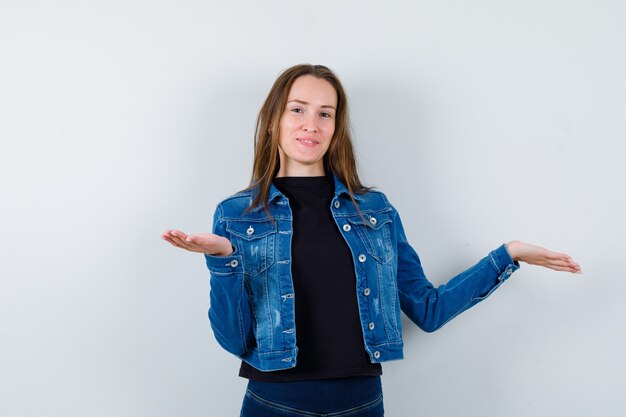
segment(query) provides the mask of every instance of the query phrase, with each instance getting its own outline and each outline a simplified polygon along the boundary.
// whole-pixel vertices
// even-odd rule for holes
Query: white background
[[[626,154],[626,6],[620,1],[333,1],[300,2],[152,1],[1,1],[0,6],[0,414],[4,417],[100,417],[238,416],[246,381],[237,376],[239,362],[217,346],[207,320],[209,277],[201,256],[174,249],[159,238],[168,227],[191,232],[208,231],[216,202],[247,185],[251,170],[254,117],[275,78],[285,67],[304,62],[326,64],[339,74],[349,95],[355,139],[363,180],[385,192],[401,213],[409,239],[420,255],[428,277],[436,284],[445,282],[506,241],[519,239],[571,254],[583,267],[582,276],[525,265],[487,300],[431,335],[405,322],[405,360],[384,364],[385,405],[388,416],[622,416],[624,411],[626,286],[623,273]]]

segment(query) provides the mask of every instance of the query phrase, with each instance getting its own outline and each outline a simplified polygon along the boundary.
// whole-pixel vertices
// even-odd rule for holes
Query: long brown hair
[[[365,187],[359,179],[350,131],[347,97],[341,83],[338,78],[328,67],[320,65],[300,64],[291,67],[282,72],[274,83],[257,116],[255,131],[254,148],[254,159],[252,176],[248,189],[258,185],[258,192],[246,212],[262,203],[269,217],[269,191],[272,180],[278,172],[280,167],[278,144],[280,119],[284,111],[290,90],[296,79],[305,75],[311,75],[317,78],[326,80],[335,88],[337,95],[337,106],[335,120],[335,130],[329,148],[323,157],[324,170],[326,174],[333,173],[346,185],[353,203],[359,208],[352,195],[365,193],[371,187]]]

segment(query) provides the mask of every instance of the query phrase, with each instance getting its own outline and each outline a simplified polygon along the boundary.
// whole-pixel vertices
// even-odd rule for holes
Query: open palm
[[[162,234],[162,238],[170,243],[174,246],[193,252],[203,253],[220,256],[226,256],[233,252],[231,243],[227,238],[211,233],[201,233],[192,235],[188,235],[178,230],[167,230]]]

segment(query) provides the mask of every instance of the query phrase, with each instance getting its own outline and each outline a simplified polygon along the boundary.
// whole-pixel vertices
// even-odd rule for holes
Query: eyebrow
[[[310,103],[305,101],[294,99],[296,100],[290,100],[286,103],[290,103],[294,102],[299,103],[305,105],[309,105]],[[325,108],[330,108],[334,110],[336,110],[334,106],[328,105],[323,105],[320,107]]]

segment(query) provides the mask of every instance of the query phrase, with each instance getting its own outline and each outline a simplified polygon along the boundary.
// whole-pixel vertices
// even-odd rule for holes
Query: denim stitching
[[[500,268],[499,268],[497,263],[492,253],[489,253],[490,260],[491,260],[495,268],[499,275],[501,273]]]
[[[388,329],[389,324],[386,322],[388,321],[383,318],[387,316],[386,311],[385,303],[382,301],[384,296],[383,289],[383,276],[382,278],[383,273],[381,270],[384,266],[377,262],[376,267],[378,286],[379,298],[381,299],[380,306],[382,313],[385,335],[386,335],[386,340],[391,340],[390,333],[390,329]],[[375,335],[373,331],[371,331],[373,341],[378,342],[378,338],[374,337]]]
[[[331,417],[335,417],[348,416],[355,413],[368,410],[376,406],[381,402],[383,398],[382,391],[376,399],[369,402],[353,408],[346,410],[338,412],[323,414],[323,416]]]
[[[239,302],[237,309],[241,345],[242,352],[247,352],[247,343],[245,331],[244,320],[243,313],[241,307],[242,300],[245,293],[245,284],[243,278],[241,281],[241,292],[242,296],[240,297]]]
[[[281,413],[299,416],[328,417],[340,417],[349,416],[362,411],[366,411],[378,405],[383,400],[383,394],[382,392],[373,400],[364,404],[341,411],[328,413],[321,413],[310,412],[294,408],[267,400],[257,395],[248,388],[245,394],[254,400]]]
[[[269,346],[274,346],[273,337],[273,330],[275,326],[274,323],[274,319],[271,313],[270,299],[269,292],[268,272],[264,271],[264,289],[266,305],[265,304],[266,309],[264,313],[267,316],[269,316],[270,327],[269,336]]]
[[[246,393],[249,397],[261,404],[268,407],[285,414],[289,414],[299,416],[310,416],[319,417],[320,415],[316,413],[312,413],[302,410],[297,409],[267,400],[259,396],[248,389]]]

